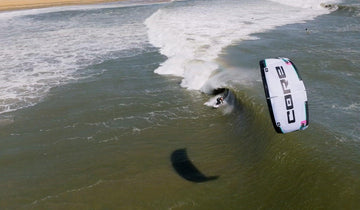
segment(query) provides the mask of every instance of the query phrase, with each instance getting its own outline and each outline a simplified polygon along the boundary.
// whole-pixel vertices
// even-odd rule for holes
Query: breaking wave
[[[310,20],[320,15],[329,13],[330,11],[320,5],[323,1],[309,1],[305,0],[294,3],[292,1],[284,0],[262,1],[258,0],[252,1],[219,0],[203,1],[187,1],[175,2],[167,7],[161,8],[146,20],[145,23],[148,29],[148,36],[151,44],[159,48],[161,53],[169,58],[155,70],[156,73],[166,75],[175,75],[183,78],[181,86],[188,89],[208,92],[209,87],[206,86],[210,83],[215,88],[223,87],[227,84],[215,84],[211,80],[214,75],[218,73],[219,67],[218,57],[224,48],[236,42],[244,40],[257,39],[253,34],[270,30],[283,25],[302,22],[306,20]],[[243,80],[240,78],[232,77],[231,80]]]

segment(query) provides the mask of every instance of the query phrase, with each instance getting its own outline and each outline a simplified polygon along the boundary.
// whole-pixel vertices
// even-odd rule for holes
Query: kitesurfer
[[[222,104],[223,102],[223,97],[219,97],[218,96],[216,105]]]

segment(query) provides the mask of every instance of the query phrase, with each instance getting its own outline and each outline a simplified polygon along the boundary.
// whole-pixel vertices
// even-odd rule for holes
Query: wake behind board
[[[309,121],[307,97],[305,86],[294,64],[287,58],[268,58],[260,61],[260,68],[266,97],[269,110],[274,128],[279,133],[285,133],[307,129]]]

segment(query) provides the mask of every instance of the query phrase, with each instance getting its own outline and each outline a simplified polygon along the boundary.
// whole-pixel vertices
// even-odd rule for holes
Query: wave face
[[[236,42],[244,40],[257,39],[251,34],[267,31],[286,24],[297,23],[312,19],[322,14],[329,13],[329,10],[319,6],[323,1],[298,1],[290,6],[283,6],[293,1],[278,0],[270,1],[262,1],[258,0],[252,1],[218,0],[204,1],[201,0],[197,1],[188,1],[175,2],[174,5],[160,9],[145,21],[148,31],[148,36],[151,43],[156,47],[160,48],[160,52],[169,58],[154,72],[161,74],[168,74],[183,77],[181,86],[189,89],[207,91],[205,85],[209,79],[220,66],[216,60],[224,48]]]
[[[360,3],[358,2],[359,3],[355,3],[347,5],[341,5],[343,4],[335,5],[336,9],[337,7],[338,12],[344,13],[347,14],[352,17],[360,17]]]

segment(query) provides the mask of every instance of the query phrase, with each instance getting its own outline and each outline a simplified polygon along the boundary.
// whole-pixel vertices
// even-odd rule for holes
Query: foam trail
[[[71,82],[100,73],[90,71],[87,67],[105,60],[120,57],[124,54],[127,56],[131,53],[141,52],[144,47],[148,46],[146,30],[142,24],[144,17],[140,15],[134,15],[138,20],[122,11],[107,13],[97,12],[105,6],[90,5],[86,6],[51,8],[0,13],[0,61],[1,65],[0,70],[0,113],[9,112],[39,103],[48,93],[51,88]]]
[[[330,12],[324,8],[312,9],[314,7],[306,7],[286,6],[273,2],[256,0],[254,1],[216,0],[207,1],[175,2],[176,6],[160,9],[145,21],[148,31],[148,36],[151,44],[159,48],[161,53],[169,57],[155,72],[159,74],[168,74],[183,77],[181,86],[189,89],[202,90],[204,85],[218,67],[216,59],[225,47],[242,40],[254,39],[253,33],[263,32],[283,25],[311,20],[319,15]],[[299,5],[310,1],[305,0],[298,1]],[[291,1],[277,0],[281,3],[287,3]]]

